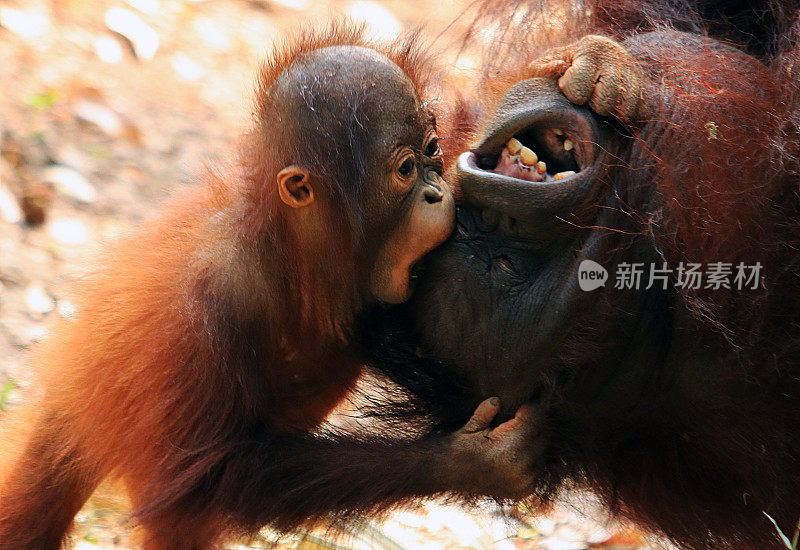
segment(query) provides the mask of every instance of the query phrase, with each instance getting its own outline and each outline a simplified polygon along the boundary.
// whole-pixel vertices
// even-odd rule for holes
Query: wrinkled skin
[[[590,37],[549,54],[507,90],[486,115],[476,143],[458,159],[449,180],[461,191],[456,234],[428,257],[424,277],[411,304],[378,327],[384,334],[373,341],[377,366],[418,397],[418,406],[443,427],[455,425],[483,395],[500,395],[506,418],[523,402],[532,407],[530,450],[537,480],[533,501],[544,506],[564,486],[591,488],[613,510],[687,548],[752,550],[783,547],[765,513],[791,534],[800,514],[799,419],[796,306],[798,228],[795,156],[775,162],[776,150],[797,151],[797,136],[782,125],[797,113],[791,110],[791,86],[755,58],[720,42],[680,32],[661,31],[635,35],[621,44]],[[614,274],[623,262],[651,264],[718,261],[762,265],[768,281],[748,291],[693,291],[647,286],[647,270],[640,290],[615,289]],[[610,272],[605,286],[589,293],[578,288],[578,268],[583,259],[598,262]],[[532,175],[530,162],[512,166],[518,146],[512,137],[547,163],[544,179]]]
[[[423,344],[436,351],[436,358],[454,366],[476,388],[478,395],[500,392],[507,416],[541,389],[541,381],[529,375],[531,356],[544,366],[551,362],[576,315],[590,307],[596,296],[579,290],[578,267],[584,259],[596,259],[608,233],[578,228],[593,221],[613,173],[613,159],[626,141],[612,119],[597,116],[614,114],[618,120],[639,119],[647,113],[638,64],[621,45],[605,37],[589,36],[573,45],[555,50],[531,66],[532,77],[518,82],[506,91],[484,124],[480,138],[470,151],[459,156],[451,176],[461,192],[457,231],[454,237],[428,257],[426,278],[411,306]],[[517,136],[547,162],[548,182],[522,181],[488,169],[511,136]],[[549,181],[549,174],[569,169],[578,173],[560,181]],[[631,307],[642,307],[649,293],[629,296]],[[453,338],[442,337],[441,327],[452,327]],[[567,138],[574,144],[569,152],[562,147]],[[655,261],[655,253],[637,259]],[[623,96],[620,90],[632,90],[632,94]]]
[[[437,358],[458,366],[482,393],[498,390],[509,413],[533,394],[539,382],[528,375],[531,356],[544,363],[572,318],[571,312],[595,298],[578,290],[576,270],[581,258],[590,257],[601,235],[562,230],[559,219],[586,208],[592,210],[607,171],[603,160],[616,149],[618,140],[607,122],[594,118],[588,109],[570,104],[551,79],[536,78],[518,83],[507,92],[485,129],[484,136],[474,151],[460,156],[455,172],[464,201],[458,212],[457,234],[430,257],[425,280],[414,301],[419,331],[425,344],[436,349]],[[559,182],[535,183],[516,181],[478,169],[475,158],[502,145],[521,127],[545,130],[559,127],[576,142],[576,156],[584,169],[576,176]],[[482,209],[500,213],[496,227],[481,216]],[[576,256],[575,238],[586,239],[582,252]],[[442,336],[441,326],[452,327]],[[437,335],[429,340],[425,334]],[[537,148],[541,157],[544,147]]]

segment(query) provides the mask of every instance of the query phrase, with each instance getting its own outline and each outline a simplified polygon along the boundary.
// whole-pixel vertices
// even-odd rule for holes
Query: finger
[[[613,113],[618,104],[618,98],[620,93],[621,79],[619,70],[610,70],[600,75],[597,79],[589,104],[590,108],[598,114],[602,116],[608,116]]]
[[[527,421],[532,417],[533,411],[533,405],[529,403],[525,403],[519,407],[515,414],[515,418],[516,418],[522,421]]]
[[[513,418],[499,425],[488,434],[489,438],[496,442],[502,439],[515,438],[523,437],[528,430],[533,413],[533,405],[526,403],[518,408]]]
[[[492,420],[500,409],[500,399],[497,397],[492,397],[481,402],[470,419],[464,427],[463,430],[469,433],[476,433],[487,429]]]
[[[543,57],[529,64],[530,72],[529,77],[558,78],[566,71],[573,62],[576,45],[572,45],[559,47],[551,50]]]
[[[529,78],[538,77],[555,79],[563,75],[565,71],[569,68],[570,64],[569,62],[563,59],[552,59],[549,58],[537,61],[531,64]]]
[[[504,422],[493,429],[487,436],[490,439],[496,442],[511,437],[521,429],[523,422],[520,418],[515,417],[505,422]]]
[[[586,104],[592,96],[595,86],[597,66],[589,57],[578,57],[572,65],[565,72],[558,82],[559,87],[566,97],[573,103],[580,105]]]
[[[624,121],[632,121],[638,119],[638,115],[640,99],[640,86],[636,74],[628,78],[624,78],[620,90],[616,109],[618,118]]]

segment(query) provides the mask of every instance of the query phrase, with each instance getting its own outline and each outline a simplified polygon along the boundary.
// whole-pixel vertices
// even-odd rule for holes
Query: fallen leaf
[[[23,214],[15,196],[0,182],[0,217],[8,223],[14,224],[19,222],[23,219]]]
[[[130,10],[123,8],[113,7],[106,12],[105,20],[107,27],[121,36],[128,41],[137,59],[148,61],[152,60],[159,46],[159,37],[156,31],[148,25],[135,13]]]
[[[26,224],[30,226],[38,226],[42,224],[46,221],[48,212],[52,203],[53,191],[50,186],[40,181],[31,179],[20,180],[20,188],[19,204],[23,212]]]
[[[42,13],[30,12],[9,8],[2,8],[0,11],[0,26],[4,27],[15,34],[24,38],[36,38],[45,34],[49,30],[50,23],[46,15]]]
[[[117,64],[122,60],[123,54],[122,49],[116,40],[109,36],[102,36],[94,39],[93,44],[97,56],[103,61],[110,64]]]
[[[64,166],[53,166],[46,169],[42,175],[42,180],[54,185],[56,190],[63,195],[71,198],[83,203],[88,204],[94,202],[97,196],[97,192],[91,183],[77,171],[71,168]]]

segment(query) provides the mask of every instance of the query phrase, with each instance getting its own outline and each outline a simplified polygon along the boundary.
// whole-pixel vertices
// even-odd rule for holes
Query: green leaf
[[[0,411],[5,411],[7,407],[9,397],[11,392],[18,387],[18,384],[11,379],[7,379],[0,390]]]
[[[49,109],[58,102],[59,98],[58,92],[54,90],[47,90],[45,92],[34,94],[27,99],[28,105],[35,109],[44,111]]]

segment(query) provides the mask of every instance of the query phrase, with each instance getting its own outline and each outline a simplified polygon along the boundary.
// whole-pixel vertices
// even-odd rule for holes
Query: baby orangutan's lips
[[[511,138],[506,144],[501,153],[497,165],[492,171],[504,175],[525,181],[540,182],[557,181],[575,175],[576,171],[568,170],[552,174],[547,172],[546,161],[540,160],[536,152],[525,146],[517,138]],[[573,149],[573,142],[568,138],[563,140],[563,149],[568,152]]]

